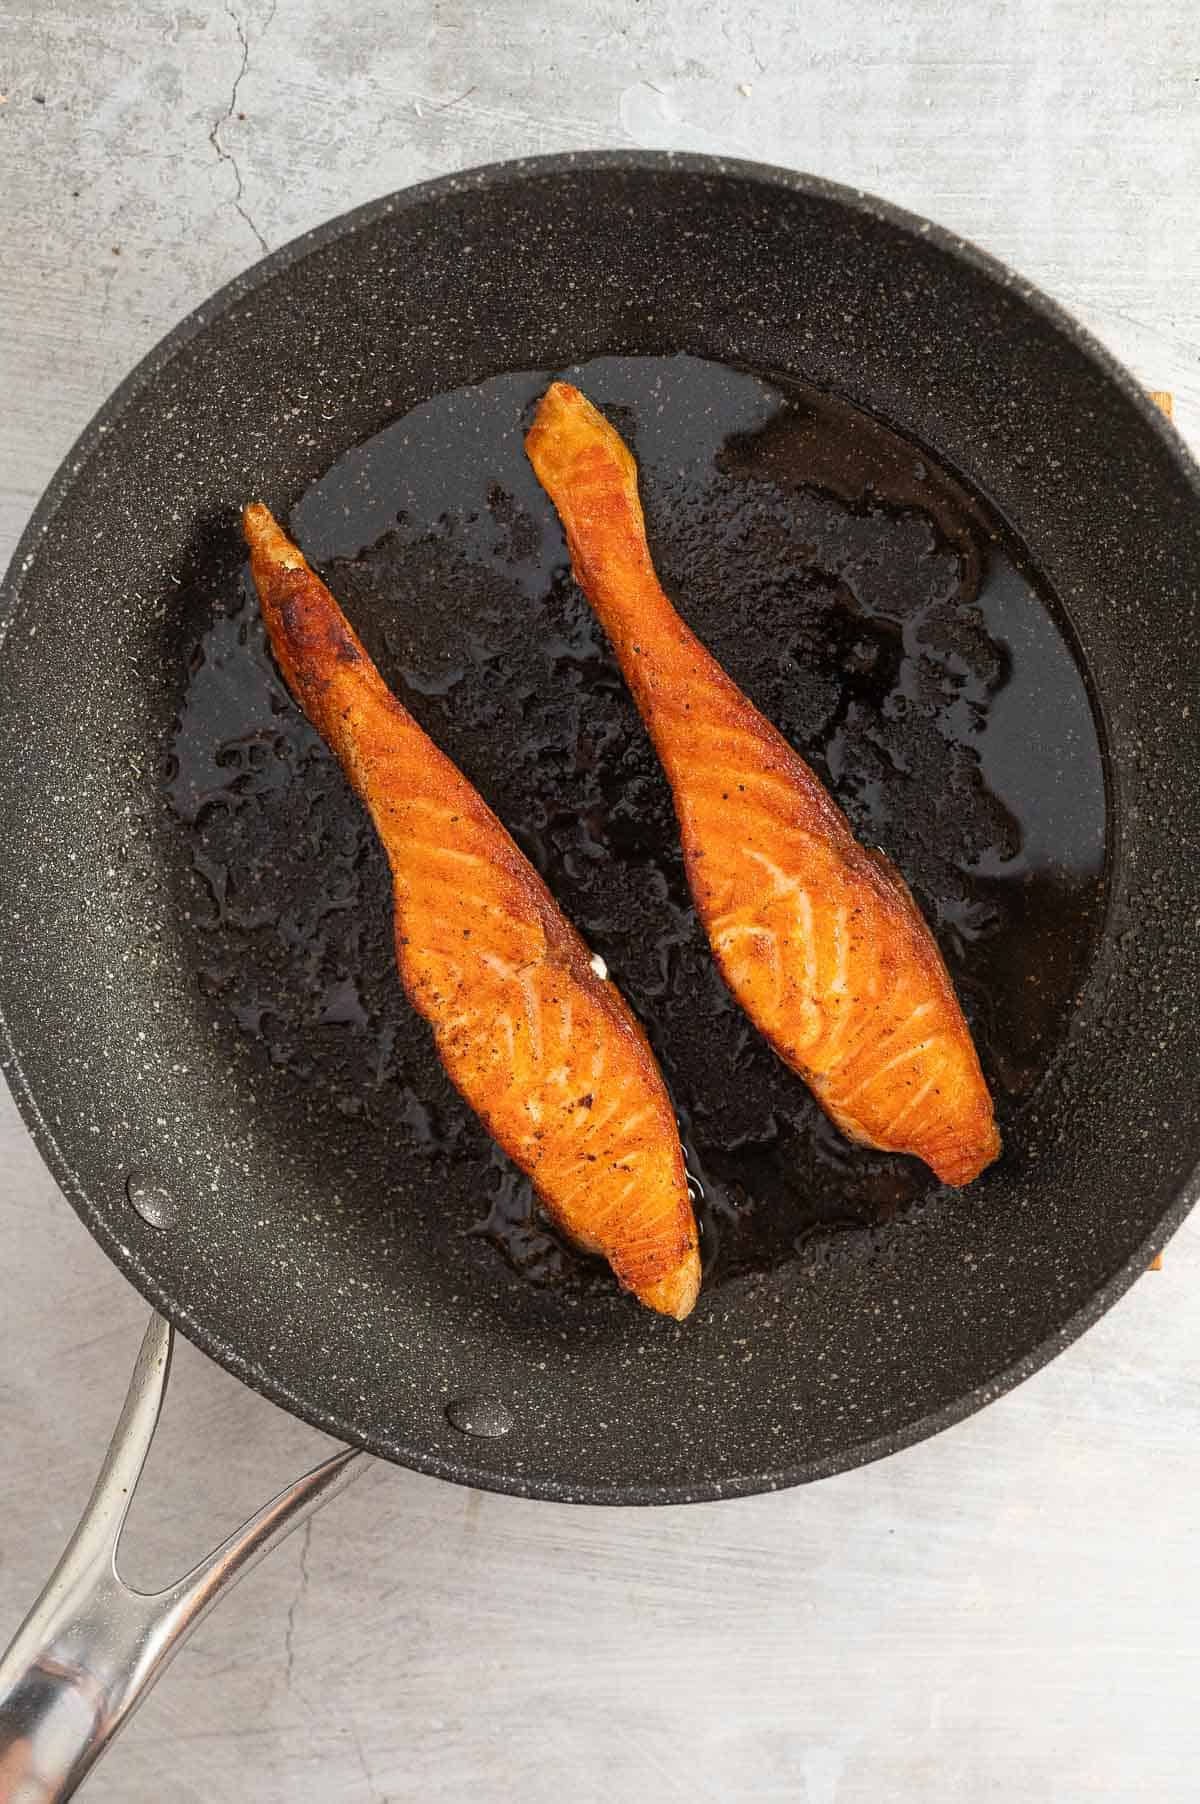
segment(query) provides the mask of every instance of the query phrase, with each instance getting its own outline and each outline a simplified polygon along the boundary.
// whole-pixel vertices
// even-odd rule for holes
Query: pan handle
[[[117,1553],[127,1513],[157,1426],[169,1375],[174,1330],[155,1314],[146,1330],[121,1416],[88,1505],[49,1582],[0,1662],[0,1804],[52,1804],[71,1797],[101,1753],[217,1598],[315,1510],[365,1468],[365,1458],[350,1448],[334,1454],[277,1496],[187,1574],[160,1592],[145,1595],[124,1584],[117,1571]]]

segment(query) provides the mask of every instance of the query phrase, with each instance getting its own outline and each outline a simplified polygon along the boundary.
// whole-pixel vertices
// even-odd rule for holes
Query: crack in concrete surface
[[[288,1690],[292,1687],[295,1662],[295,1631],[297,1610],[308,1589],[310,1578],[308,1563],[313,1522],[311,1518],[304,1524],[301,1534],[299,1554],[299,1581],[296,1592],[288,1608],[285,1626],[284,1644],[285,1654],[285,1683]]]
[[[224,10],[234,26],[241,51],[240,65],[234,78],[228,104],[223,114],[215,121],[208,134],[209,141],[220,163],[230,164],[235,183],[232,205],[254,236],[263,254],[269,252],[270,246],[244,203],[244,181],[237,157],[222,141],[222,130],[235,116],[240,86],[248,71],[250,56],[250,44],[242,21],[228,1],[224,0]],[[277,0],[273,0],[259,37],[265,36],[275,16]]]
[[[371,1804],[388,1804],[388,1799],[380,1792],[365,1751],[361,1736],[353,1716],[349,1717],[349,1728],[358,1758],[361,1772],[369,1788]]]

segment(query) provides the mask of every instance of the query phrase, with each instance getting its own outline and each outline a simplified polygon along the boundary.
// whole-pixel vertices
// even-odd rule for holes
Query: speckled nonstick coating
[[[623,153],[557,157],[449,177],[369,205],[272,255],[174,330],[108,401],[53,481],[17,551],[0,602],[0,980],[5,1072],[44,1156],[91,1231],[140,1290],[192,1340],[254,1387],[332,1434],[452,1480],[545,1498],[635,1504],[707,1499],[794,1484],[883,1455],[951,1423],[1026,1376],[1091,1323],[1138,1276],[1190,1205],[1200,1147],[1200,858],[1200,759],[1189,704],[1200,577],[1200,480],[1178,440],[1129,378],[1057,308],[973,248],[876,200],[787,172],[697,158]],[[513,1281],[464,1283],[455,1234],[419,1186],[381,1210],[354,1190],[355,1127],[314,1106],[286,1122],[252,1083],[235,1037],[198,1006],[192,940],[180,910],[162,776],[185,650],[171,620],[174,580],[199,555],[237,558],[232,511],[251,494],[284,509],[340,452],[422,397],[504,369],[561,364],[599,352],[680,349],[795,374],[859,399],[941,453],[1005,510],[1065,603],[1100,702],[1111,755],[1111,905],[1074,1034],[998,1168],[951,1206],[900,1224],[855,1258],[793,1265],[708,1292],[682,1330],[613,1295],[573,1302]],[[446,1406],[481,1393],[512,1412],[508,1434],[465,1435],[447,1420]],[[151,1174],[175,1201],[171,1226],[150,1227],[125,1195],[130,1169]],[[343,1191],[318,1178],[334,1161],[347,1167]]]

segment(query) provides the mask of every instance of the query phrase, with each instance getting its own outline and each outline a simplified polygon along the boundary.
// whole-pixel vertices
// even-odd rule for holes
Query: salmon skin
[[[575,576],[614,648],[673,791],[689,884],[719,968],[731,992],[780,1057],[808,1083],[819,1103],[850,1139],[878,1149],[915,1155],[950,1185],[966,1185],[1000,1153],[992,1104],[964,1017],[936,943],[901,876],[882,854],[859,845],[844,815],[815,774],[739,689],[684,623],[659,585],[648,548],[634,457],[606,418],[573,386],[556,381],[543,397],[525,444],[532,465],[563,521]]]
[[[528,1175],[550,1216],[577,1244],[608,1259],[619,1281],[650,1308],[682,1320],[694,1306],[700,1279],[697,1231],[673,1106],[645,1035],[613,983],[597,975],[590,952],[540,878],[480,796],[391,693],[331,593],[261,503],[242,515],[253,575],[274,654],[289,689],[333,751],[371,815],[392,872],[397,962],[405,992],[429,1024],[449,1077],[506,1153]]]

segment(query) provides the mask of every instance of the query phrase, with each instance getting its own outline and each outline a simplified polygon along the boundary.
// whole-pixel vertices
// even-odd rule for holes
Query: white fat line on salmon
[[[927,1038],[904,1047],[885,1063],[874,1068],[839,1099],[841,1104],[845,1105],[878,1083],[880,1079],[906,1064],[922,1060],[939,1041],[940,1037],[936,1034]],[[924,1088],[919,1094],[925,1095]]]

